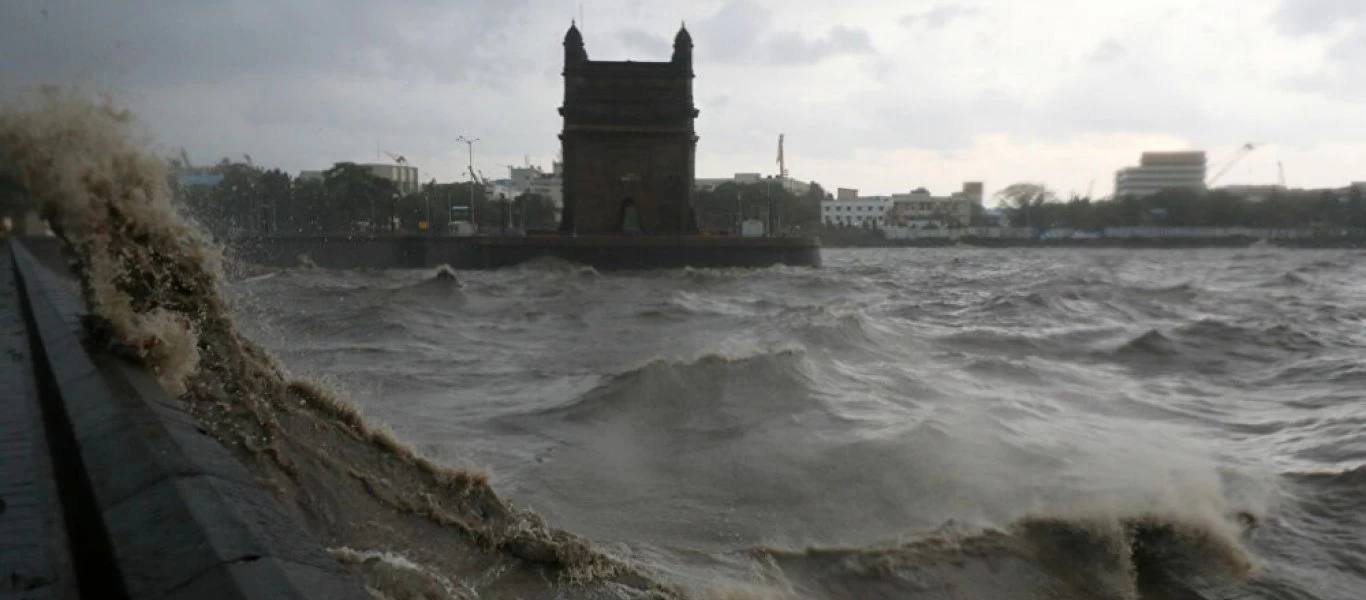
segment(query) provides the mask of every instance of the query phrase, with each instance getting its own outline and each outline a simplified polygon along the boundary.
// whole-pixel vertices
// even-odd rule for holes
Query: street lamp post
[[[467,144],[469,161],[468,165],[471,182],[470,183],[469,216],[473,231],[477,234],[477,220],[475,210],[475,173],[472,162],[473,150],[473,144],[479,141],[479,138],[470,139],[460,136],[456,140]]]

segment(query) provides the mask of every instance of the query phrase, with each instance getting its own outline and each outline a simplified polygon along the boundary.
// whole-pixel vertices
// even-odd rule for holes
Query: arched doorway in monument
[[[634,200],[628,195],[621,203],[618,225],[618,231],[624,233],[641,233],[639,212]]]

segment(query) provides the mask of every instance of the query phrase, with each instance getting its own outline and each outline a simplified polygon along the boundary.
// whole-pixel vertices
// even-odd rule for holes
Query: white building
[[[539,166],[531,165],[524,167],[510,166],[509,179],[495,182],[498,186],[498,193],[506,194],[509,200],[524,193],[531,193],[550,199],[559,213],[563,206],[563,163],[559,161],[553,161],[551,173],[544,172]]]
[[[552,201],[557,211],[561,209],[563,205],[563,179],[557,176],[535,180],[531,183],[528,189],[531,193],[548,198]]]
[[[865,227],[881,228],[887,224],[888,213],[893,205],[892,197],[886,196],[856,197],[821,201],[822,223],[832,226]]]
[[[763,178],[760,173],[735,173],[731,178],[694,178],[694,188],[698,190],[711,190],[723,184],[727,183],[748,184],[761,182]]]
[[[1145,152],[1141,156],[1140,166],[1121,169],[1116,173],[1115,190],[1115,197],[1147,197],[1167,189],[1190,189],[1203,190],[1205,185],[1207,165],[1205,152],[1200,151],[1183,151],[1179,152]]]

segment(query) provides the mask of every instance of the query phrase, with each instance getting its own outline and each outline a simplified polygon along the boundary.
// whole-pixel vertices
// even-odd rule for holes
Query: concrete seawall
[[[820,247],[814,240],[806,238],[731,238],[688,236],[524,236],[468,237],[406,236],[402,237],[348,237],[309,236],[240,238],[229,243],[238,259],[267,266],[290,267],[306,262],[329,268],[430,268],[445,264],[456,269],[492,269],[510,266],[541,257],[551,257],[604,269],[702,268],[715,267],[820,266]]]
[[[45,264],[61,268],[61,255],[54,242],[35,242],[35,254],[13,240],[0,249],[0,318],[7,334],[2,344],[8,359],[0,362],[0,552],[0,598],[216,599],[221,598],[368,599],[362,586],[268,495],[258,488],[252,476],[219,443],[206,435],[146,370],[84,343],[84,308],[73,282]]]

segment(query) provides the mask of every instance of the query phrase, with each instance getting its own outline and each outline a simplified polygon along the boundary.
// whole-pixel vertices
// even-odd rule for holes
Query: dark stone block
[[[48,422],[55,441],[50,470],[62,484],[61,511],[69,525],[76,568],[82,571],[81,585],[97,580],[112,597],[147,598],[166,596],[204,598],[365,598],[362,587],[268,496],[257,489],[251,475],[227,451],[203,433],[148,372],[102,353],[92,358],[82,343],[79,299],[53,279],[41,283],[43,268],[16,252],[15,259],[31,311],[24,321],[40,347],[30,368],[42,385],[26,387],[31,401],[52,409]],[[32,513],[41,507],[29,495],[14,492],[30,479],[3,477],[0,483],[6,502],[0,516],[0,534],[0,554],[20,550],[10,540],[36,538],[34,523],[6,523],[4,514]],[[18,453],[24,446],[5,436],[4,420],[0,420],[0,451]],[[21,368],[31,363],[12,361],[2,366]],[[48,513],[43,528],[58,522]],[[54,590],[70,590],[59,581]],[[7,307],[18,312],[18,301]]]
[[[255,600],[289,600],[305,598],[336,600],[369,600],[370,596],[349,576],[339,578],[334,572],[268,557],[252,560],[243,560],[218,566],[164,597],[165,600],[225,600],[241,598]]]
[[[135,597],[156,597],[177,589],[216,566],[253,557],[272,557],[311,567],[316,571],[344,579],[349,577],[338,563],[302,535],[298,525],[257,491],[241,484],[206,476],[193,476],[167,480],[154,484],[103,513],[119,566],[131,595]]]

